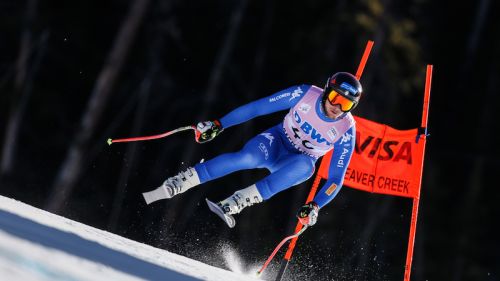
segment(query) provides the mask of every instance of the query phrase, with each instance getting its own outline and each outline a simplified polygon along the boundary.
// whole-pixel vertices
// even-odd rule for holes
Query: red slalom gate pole
[[[421,133],[419,137],[423,144],[421,166],[421,170],[419,187],[418,196],[413,198],[412,215],[411,220],[409,237],[406,262],[405,266],[404,281],[410,281],[411,273],[411,269],[413,254],[414,244],[416,233],[416,229],[417,223],[419,202],[422,176],[424,160],[426,139],[427,135],[427,126],[428,114],[430,98],[430,93],[432,76],[433,66],[431,65],[427,65],[423,107],[421,127]]]
[[[195,126],[191,125],[190,126],[186,126],[175,129],[161,134],[149,136],[134,137],[130,138],[114,139],[109,138],[107,141],[108,145],[111,145],[112,143],[127,142],[141,141],[146,140],[150,140],[162,138],[166,137],[181,131],[190,130],[190,129],[195,130]]]
[[[280,270],[275,280],[277,281],[281,281],[291,258],[298,239],[298,236],[291,240],[284,258],[283,259],[281,265]],[[364,70],[367,61],[371,52],[374,42],[375,41],[369,40],[366,45],[363,55],[355,75],[357,79],[360,79]],[[320,182],[321,178],[318,172],[314,181],[309,194],[307,198],[306,203],[313,200]],[[302,223],[298,222],[295,229],[295,233],[299,233],[302,228]],[[327,163],[321,163],[322,165]],[[322,161],[325,159],[323,157]]]
[[[363,72],[367,61],[372,49],[374,42],[374,41],[369,40],[367,43],[366,47],[356,73],[356,75],[355,75],[358,80],[361,78]]]

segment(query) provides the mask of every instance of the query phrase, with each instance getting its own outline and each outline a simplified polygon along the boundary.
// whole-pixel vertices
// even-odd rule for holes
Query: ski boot
[[[244,189],[237,191],[231,196],[224,200],[218,203],[215,203],[207,199],[205,199],[211,211],[220,217],[230,228],[234,227],[236,222],[233,215],[241,212],[244,208],[263,201],[263,199],[255,185],[253,185]]]
[[[200,180],[196,171],[194,168],[191,167],[184,171],[181,172],[177,175],[169,178],[159,187],[152,191],[143,193],[143,196],[147,204],[163,199],[167,199],[171,198],[176,195],[184,192],[191,188],[200,184]]]

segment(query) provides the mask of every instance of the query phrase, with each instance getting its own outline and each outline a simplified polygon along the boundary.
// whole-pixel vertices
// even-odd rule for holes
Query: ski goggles
[[[348,112],[351,110],[356,106],[357,102],[345,96],[333,89],[332,88],[327,97],[328,101],[333,105],[339,105],[342,112]]]

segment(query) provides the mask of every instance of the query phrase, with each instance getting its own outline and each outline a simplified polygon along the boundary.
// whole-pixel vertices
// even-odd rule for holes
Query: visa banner
[[[344,178],[344,185],[354,188],[369,192],[415,198],[419,198],[424,150],[425,146],[425,137],[417,141],[418,129],[404,130],[397,130],[386,125],[377,123],[360,117],[355,116],[356,124],[356,146]],[[319,171],[319,175],[324,179],[328,178],[328,167],[332,154],[332,150],[324,156]]]

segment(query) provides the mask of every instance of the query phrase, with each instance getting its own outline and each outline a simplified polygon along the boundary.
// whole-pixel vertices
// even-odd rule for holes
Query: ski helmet
[[[349,73],[345,72],[336,73],[328,79],[324,89],[323,98],[324,102],[328,101],[333,104],[339,104],[342,111],[347,112],[355,108],[357,105],[362,94],[362,88],[361,84],[357,78],[353,75]]]

